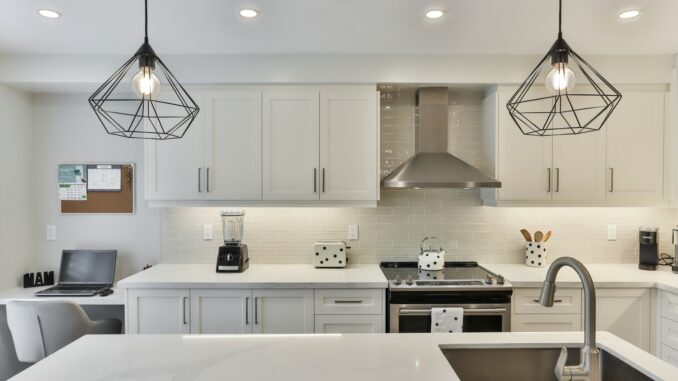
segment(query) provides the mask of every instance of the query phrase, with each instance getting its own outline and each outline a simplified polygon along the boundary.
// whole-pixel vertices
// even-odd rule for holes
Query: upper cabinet
[[[622,88],[623,99],[601,131],[571,136],[537,137],[523,135],[510,117],[505,106],[516,88],[501,86],[487,95],[484,103],[485,111],[484,132],[487,137],[495,133],[495,139],[486,139],[485,152],[485,168],[502,182],[502,188],[482,190],[483,201],[489,205],[563,205],[567,206],[588,205],[643,206],[668,204],[665,196],[664,159],[665,104],[666,89],[660,86],[654,87],[641,86]],[[545,109],[550,106],[546,102],[542,105],[534,105]]]
[[[181,204],[211,205],[222,204],[245,205],[375,205],[378,198],[378,123],[378,94],[373,86],[347,86],[313,87],[296,87],[246,88],[197,91],[192,92],[201,109],[198,117],[183,139],[172,141],[148,141],[145,146],[146,198],[152,205]]]

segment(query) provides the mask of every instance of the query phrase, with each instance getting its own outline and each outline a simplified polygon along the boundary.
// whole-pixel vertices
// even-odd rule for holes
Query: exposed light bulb
[[[555,63],[553,68],[546,77],[545,84],[548,91],[554,94],[564,91],[571,91],[575,85],[575,75],[573,71],[567,67],[566,63]]]
[[[149,98],[153,99],[157,97],[160,92],[160,82],[156,75],[153,73],[153,69],[149,67],[141,67],[139,71],[132,79],[132,87],[137,96],[144,98]]]

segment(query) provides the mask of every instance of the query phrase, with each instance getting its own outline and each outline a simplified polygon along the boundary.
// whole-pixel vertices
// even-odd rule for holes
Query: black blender
[[[220,246],[216,266],[216,272],[220,273],[237,272],[243,272],[248,268],[249,264],[247,245],[242,243],[244,228],[244,222],[245,210],[236,209],[234,210],[226,210],[222,211],[221,215],[223,231],[224,245]]]

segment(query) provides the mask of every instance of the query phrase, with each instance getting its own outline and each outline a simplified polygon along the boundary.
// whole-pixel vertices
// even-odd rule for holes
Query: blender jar
[[[221,212],[222,223],[224,243],[226,245],[239,245],[243,238],[244,228],[244,222],[245,210],[235,209],[233,210],[225,210]]]

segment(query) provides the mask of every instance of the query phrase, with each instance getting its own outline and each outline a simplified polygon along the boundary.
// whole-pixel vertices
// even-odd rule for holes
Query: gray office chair
[[[9,301],[6,308],[7,320],[19,361],[33,363],[42,359],[81,337],[88,334],[121,334],[122,322],[117,319],[110,319],[94,321],[90,320],[83,309],[77,303],[65,301]]]

